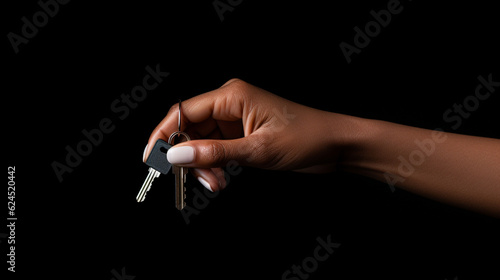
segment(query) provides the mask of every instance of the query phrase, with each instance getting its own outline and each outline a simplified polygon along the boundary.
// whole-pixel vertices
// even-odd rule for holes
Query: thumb
[[[167,159],[170,163],[184,167],[195,168],[208,168],[221,167],[227,165],[228,162],[235,161],[240,165],[248,165],[247,163],[253,158],[253,154],[259,152],[252,148],[256,146],[256,145],[252,143],[254,137],[249,136],[241,138],[228,140],[194,140],[180,143],[169,149],[167,153]]]

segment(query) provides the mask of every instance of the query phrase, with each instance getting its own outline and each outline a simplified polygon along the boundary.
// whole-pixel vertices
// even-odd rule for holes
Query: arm
[[[349,149],[344,160],[340,164],[343,170],[367,176],[427,197],[500,217],[500,140],[494,139],[455,134],[417,128],[380,121],[368,120],[359,120],[359,129],[365,131],[351,140],[355,148]]]

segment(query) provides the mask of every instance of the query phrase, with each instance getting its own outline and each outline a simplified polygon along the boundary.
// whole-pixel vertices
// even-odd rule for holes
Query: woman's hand
[[[357,118],[350,117],[313,109],[284,99],[238,79],[232,79],[219,88],[182,102],[182,129],[191,137],[192,141],[180,143],[168,151],[167,158],[171,163],[189,168],[205,187],[215,191],[225,187],[223,172],[220,167],[224,167],[228,163],[269,169],[292,170],[307,172],[328,172],[334,170],[341,146],[347,145],[346,136],[347,131],[356,131]],[[157,139],[167,139],[174,132],[178,130],[178,104],[174,104],[167,115],[151,134],[145,155],[148,155]]]

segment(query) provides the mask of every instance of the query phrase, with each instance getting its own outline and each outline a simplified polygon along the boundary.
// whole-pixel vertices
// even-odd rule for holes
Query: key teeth
[[[143,202],[145,199],[146,195],[150,190],[153,182],[155,178],[157,178],[160,174],[160,172],[155,169],[151,167],[148,170],[148,174],[145,181],[142,186],[137,197],[136,198],[137,202]]]

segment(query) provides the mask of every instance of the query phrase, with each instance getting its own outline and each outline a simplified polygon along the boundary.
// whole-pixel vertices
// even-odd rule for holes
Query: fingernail
[[[146,161],[146,158],[145,157],[148,146],[147,144],[143,152],[143,161]]]
[[[184,164],[191,163],[194,159],[194,149],[190,146],[183,146],[181,147],[173,147],[168,150],[167,155],[167,160],[172,164]]]
[[[210,185],[206,180],[201,177],[197,177],[198,181],[207,189],[212,192],[213,192],[213,191]]]

